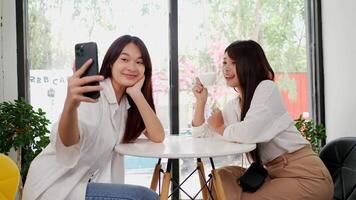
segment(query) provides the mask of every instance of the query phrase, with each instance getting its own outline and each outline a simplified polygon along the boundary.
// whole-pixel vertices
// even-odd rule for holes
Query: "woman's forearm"
[[[58,130],[60,138],[63,144],[68,147],[78,143],[80,139],[78,124],[77,109],[71,109],[69,108],[65,105],[62,113],[60,118]]]
[[[205,121],[204,113],[205,107],[205,103],[201,102],[197,102],[195,108],[194,116],[192,122],[192,126],[196,126],[195,127],[202,125]]]
[[[143,119],[146,129],[146,136],[151,140],[155,142],[161,142],[163,141],[165,136],[163,127],[159,119],[144,97],[142,93],[138,93],[134,95],[131,95],[131,97],[135,103]]]

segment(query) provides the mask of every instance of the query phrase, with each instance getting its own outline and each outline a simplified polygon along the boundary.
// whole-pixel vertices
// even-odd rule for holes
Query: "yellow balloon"
[[[3,154],[0,154],[0,199],[3,200],[11,200],[15,199],[16,194],[20,178],[20,175],[19,170],[15,162],[12,160],[7,156]]]

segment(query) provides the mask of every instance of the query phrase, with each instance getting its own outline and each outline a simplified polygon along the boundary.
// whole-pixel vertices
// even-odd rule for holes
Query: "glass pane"
[[[63,1],[53,0],[46,1],[28,0],[29,27],[28,56],[30,67],[30,82],[31,102],[33,106],[43,108],[52,123],[57,121],[62,109],[66,93],[67,77],[71,75],[74,58],[74,45],[81,42],[94,41],[98,44],[99,64],[100,65],[104,55],[110,44],[118,37],[125,34],[135,35],[141,38],[146,44],[151,56],[153,67],[153,78],[154,98],[158,115],[164,123],[164,128],[168,129],[169,125],[168,108],[168,71],[169,67],[168,50],[168,16],[166,0],[127,1],[105,0],[82,1],[70,0]],[[156,159],[143,159],[129,156],[126,160],[126,182],[148,186]]]
[[[259,0],[242,0],[238,1],[230,0],[205,1],[201,0],[192,1],[183,0],[178,3],[179,22],[179,45],[180,113],[180,128],[183,130],[190,127],[192,118],[194,99],[191,89],[194,78],[205,72],[215,72],[219,75],[213,86],[208,86],[209,98],[206,109],[206,113],[210,112],[210,107],[216,104],[220,109],[229,99],[234,98],[235,92],[225,86],[225,82],[221,73],[222,61],[225,47],[233,41],[237,40],[252,39],[261,44],[264,49],[270,63],[276,74],[276,81],[280,89],[289,112],[295,118],[304,113],[308,113],[308,102],[306,46],[304,0],[289,1]],[[192,171],[194,160],[182,162],[181,179],[186,176],[186,171]],[[239,158],[231,157],[226,159],[228,163],[239,162]],[[198,191],[199,184],[192,184],[187,187]],[[221,160],[217,160],[216,166],[222,165]],[[185,194],[181,193],[183,199]]]

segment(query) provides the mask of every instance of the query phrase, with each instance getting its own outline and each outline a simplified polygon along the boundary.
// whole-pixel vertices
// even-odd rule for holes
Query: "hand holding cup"
[[[199,79],[203,86],[206,87],[214,85],[215,82],[217,77],[215,76],[217,76],[216,72],[204,72],[206,73],[202,73],[199,75]]]

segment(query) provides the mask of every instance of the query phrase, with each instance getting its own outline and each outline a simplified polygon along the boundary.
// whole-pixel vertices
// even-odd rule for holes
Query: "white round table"
[[[193,158],[197,159],[197,170],[199,171],[200,183],[202,189],[203,199],[208,199],[209,193],[212,198],[211,191],[208,187],[208,183],[210,179],[206,180],[205,176],[204,167],[201,158],[209,158],[213,169],[211,173],[214,185],[220,181],[217,177],[212,157],[231,155],[241,153],[250,152],[256,148],[256,144],[245,144],[230,142],[225,140],[221,137],[205,138],[198,138],[186,135],[182,136],[167,135],[163,143],[155,143],[147,139],[139,139],[133,143],[125,144],[119,144],[115,149],[119,154],[141,157],[159,158],[159,160],[154,170],[150,188],[153,190],[157,190],[157,185],[160,180],[161,164],[161,158],[168,158],[167,168],[164,174],[161,192],[160,193],[160,200],[166,200],[169,198],[168,194],[171,178],[171,172],[172,162],[174,159],[187,158]],[[196,194],[193,198],[182,189],[181,184],[177,187],[187,194],[191,199],[195,199],[198,194]],[[215,191],[219,199],[221,195],[221,191]],[[184,180],[182,184],[186,181]]]
[[[140,157],[163,158],[179,159],[180,158],[204,158],[211,157],[224,156],[247,152],[249,152],[256,148],[256,144],[244,144],[231,142],[224,140],[220,137],[206,138],[198,138],[190,136],[176,136],[170,135],[165,138],[164,143],[155,143],[147,139],[139,139],[134,143],[124,144],[120,144],[116,147],[116,151],[124,155],[136,156]]]

